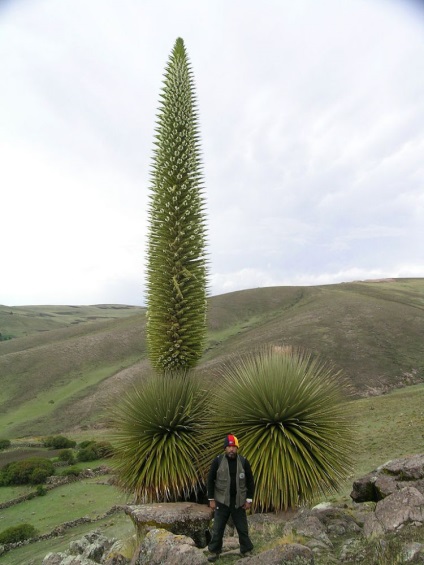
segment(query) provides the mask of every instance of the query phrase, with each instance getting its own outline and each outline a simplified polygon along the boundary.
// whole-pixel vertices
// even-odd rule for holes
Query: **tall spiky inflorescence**
[[[195,366],[203,352],[206,333],[206,301],[207,279],[205,203],[203,197],[203,178],[201,168],[199,133],[193,77],[183,40],[177,38],[165,71],[156,128],[149,211],[149,231],[147,277],[147,297],[148,315],[147,340],[150,360],[154,368],[164,373],[170,371],[185,371]]]

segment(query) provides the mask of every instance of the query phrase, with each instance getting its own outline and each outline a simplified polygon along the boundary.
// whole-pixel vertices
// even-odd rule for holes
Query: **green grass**
[[[255,318],[244,322],[240,322],[226,328],[222,329],[218,331],[209,332],[208,336],[207,345],[207,350],[205,353],[204,359],[206,360],[214,357],[210,350],[220,345],[230,338],[239,334],[255,326],[255,319],[259,319],[256,316]]]
[[[389,394],[372,398],[356,400],[353,405],[357,424],[360,443],[357,455],[356,474],[364,474],[389,460],[409,454],[423,452],[424,442],[424,385],[416,385],[396,390]]]
[[[104,514],[114,506],[129,503],[129,499],[117,487],[107,484],[101,484],[107,482],[109,475],[89,479],[86,479],[58,487],[48,492],[45,496],[37,497],[0,511],[0,531],[12,526],[24,523],[30,523],[36,528],[40,534],[47,533],[59,525],[83,517],[94,519]],[[95,529],[99,529],[109,538],[116,537],[122,540],[134,534],[134,527],[131,520],[121,512],[101,520],[79,526],[66,531],[60,537],[40,542],[9,552],[0,558],[2,564],[14,564],[31,563],[31,559],[37,559],[34,563],[41,562],[45,555],[52,551],[63,551],[67,549],[71,540],[78,539],[84,534]],[[16,497],[33,489],[26,487],[0,487],[1,501]],[[94,465],[98,466],[100,461],[96,461]],[[83,467],[88,467],[86,462]]]
[[[116,487],[106,484],[100,484],[101,478],[97,477],[90,479],[85,479],[58,487],[48,492],[46,496],[37,497],[2,510],[0,514],[0,530],[23,523],[31,523],[41,534],[50,532],[57,525],[83,517],[94,518],[103,514],[113,506],[117,504],[126,504],[127,498]]]
[[[76,441],[78,444],[84,441],[92,441],[96,442],[103,441],[111,441],[111,430],[107,428],[102,428],[100,429],[88,429],[82,430],[80,429],[72,432],[72,439]],[[98,466],[97,462],[95,466]]]
[[[356,426],[356,435],[357,445],[352,447],[354,455],[354,465],[351,476],[341,489],[339,494],[334,497],[335,500],[349,499],[353,481],[370,472],[390,460],[414,454],[423,452],[424,440],[424,384],[397,389],[388,394],[364,399],[353,400],[349,407]]]
[[[35,486],[24,485],[26,486],[7,486],[0,487],[0,503],[6,502],[35,491]],[[1,515],[1,510],[0,513]]]
[[[0,333],[3,335],[12,335],[13,339],[38,333],[68,327],[72,325],[77,325],[91,323],[101,321],[126,318],[133,315],[142,309],[134,306],[118,305],[69,306],[25,306],[11,307],[0,305]]]
[[[98,459],[93,461],[85,462],[78,462],[78,461],[71,465],[65,467],[61,467],[57,469],[57,475],[61,475],[63,471],[70,467],[74,469],[80,470],[89,469],[97,469],[100,467],[111,467],[111,458],[107,459]]]
[[[3,437],[9,438],[15,435],[15,425],[26,421],[30,421],[42,417],[46,418],[54,412],[60,411],[63,403],[69,399],[104,380],[117,372],[123,368],[122,363],[111,365],[94,369],[77,375],[68,382],[53,384],[49,390],[48,395],[41,393],[24,404],[0,415],[0,427],[3,431]]]
[[[48,553],[53,552],[63,552],[69,549],[70,542],[81,539],[83,535],[96,529],[109,539],[114,538],[124,540],[130,537],[134,534],[134,527],[129,517],[121,512],[94,523],[89,523],[81,525],[66,531],[61,535],[48,540],[42,541],[27,545],[9,552],[0,558],[0,563],[3,565],[39,564]]]

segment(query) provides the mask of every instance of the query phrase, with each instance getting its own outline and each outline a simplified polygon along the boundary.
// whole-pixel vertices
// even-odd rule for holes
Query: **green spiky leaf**
[[[318,495],[334,492],[349,475],[352,453],[353,429],[351,417],[346,407],[346,385],[338,372],[305,354],[289,350],[271,348],[254,353],[224,369],[223,379],[216,391],[213,412],[214,425],[209,434],[213,447],[218,450],[221,446],[223,437],[228,433],[234,433],[240,441],[241,453],[249,459],[257,484],[254,503],[256,508],[279,510],[295,507],[304,502],[310,502]]]
[[[206,401],[207,395],[199,380],[193,374],[188,379],[186,375],[178,374],[157,375],[143,383],[125,396],[123,400],[113,409],[112,420],[115,438],[114,464],[122,487],[127,491],[135,494],[136,503],[176,501],[187,497],[202,485],[202,473],[199,467],[199,446],[204,444],[202,437],[206,419]]]

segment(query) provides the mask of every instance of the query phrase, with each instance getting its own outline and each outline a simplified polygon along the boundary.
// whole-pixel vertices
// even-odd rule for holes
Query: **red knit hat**
[[[230,434],[226,436],[224,440],[224,449],[229,446],[236,446],[237,448],[239,447],[239,443],[237,437],[231,434]]]

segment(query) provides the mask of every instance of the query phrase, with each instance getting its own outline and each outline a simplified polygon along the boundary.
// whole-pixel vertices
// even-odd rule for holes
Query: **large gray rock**
[[[424,563],[424,544],[416,542],[412,542],[405,545],[402,550],[402,558],[405,563]]]
[[[392,460],[378,468],[378,471],[383,470],[387,473],[395,476],[402,481],[410,481],[424,479],[424,454],[416,454],[401,458]]]
[[[84,551],[82,556],[97,563],[101,563],[102,558],[104,553],[106,549],[105,545],[100,541],[90,544]]]
[[[125,565],[131,561],[128,559],[121,553],[125,545],[122,540],[118,540],[113,543],[113,545],[104,553],[102,561],[105,565]],[[134,540],[136,537],[134,535]]]
[[[45,556],[43,560],[42,565],[61,565],[62,561],[68,556],[64,553],[50,553]]]
[[[60,565],[95,565],[97,562],[94,561],[86,558],[80,555],[76,556],[71,555],[66,557],[60,562]]]
[[[326,526],[320,521],[318,517],[305,513],[299,515],[284,526],[284,534],[287,535],[294,534],[309,538],[305,545],[319,546],[328,548],[332,547],[332,543],[327,534]]]
[[[337,536],[349,534],[357,534],[361,532],[360,524],[361,520],[356,513],[349,512],[344,508],[327,503],[316,505],[309,513],[319,519],[322,524],[326,527],[327,534]]]
[[[81,554],[82,555],[84,551],[90,544],[90,543],[86,537],[85,537],[78,540],[71,541],[69,545],[69,552],[73,555],[77,555]]]
[[[406,524],[411,523],[418,526],[424,523],[424,495],[414,487],[405,487],[382,500],[377,503],[374,513],[369,515],[365,521],[363,532],[366,537],[379,536],[398,530]]]
[[[124,556],[119,554],[106,558],[108,559],[104,560],[104,565],[128,565],[131,561]]]
[[[101,563],[103,555],[107,549],[109,549],[115,540],[109,540],[98,531],[97,530],[86,534],[83,538],[69,543],[69,554],[76,556],[80,555],[87,560],[97,563]]]
[[[354,502],[360,503],[370,501],[376,501],[378,500],[375,488],[375,482],[377,478],[377,473],[378,472],[374,471],[358,479],[353,482],[353,488],[350,494],[350,496]]]
[[[353,482],[353,489],[350,496],[355,502],[378,501],[407,486],[412,486],[424,494],[424,454],[416,454],[390,461],[382,465],[375,470],[361,478]]]
[[[108,557],[105,561],[103,561],[104,565],[128,565],[129,562],[130,564],[130,559],[128,559],[123,555],[113,555],[112,557]]]
[[[175,535],[169,531],[164,529],[151,529],[145,536],[130,565],[203,565],[208,563],[207,558],[203,550],[197,548],[191,537],[180,535]]]
[[[392,494],[402,487],[398,482],[395,476],[388,475],[388,474],[381,473],[376,475],[374,483],[374,500],[377,501],[381,500]]]
[[[156,528],[168,530],[174,534],[188,536],[192,538],[198,547],[206,547],[208,539],[209,526],[213,516],[213,510],[206,505],[187,502],[178,502],[174,503],[157,503],[128,506],[124,507],[124,511],[130,516],[139,534],[143,536],[149,529]]]
[[[44,559],[42,565],[93,565],[108,562],[103,558],[116,540],[109,540],[97,530],[88,533],[78,540],[70,542],[69,549],[66,553],[49,553]],[[114,560],[117,563],[124,563],[123,559]],[[113,561],[109,564],[112,565]]]

